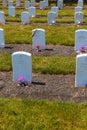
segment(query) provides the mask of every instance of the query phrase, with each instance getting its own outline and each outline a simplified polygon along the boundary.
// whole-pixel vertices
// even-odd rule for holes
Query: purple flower
[[[85,52],[86,50],[86,48],[85,47],[81,47],[80,50],[81,52]]]
[[[20,82],[24,82],[25,81],[23,77],[19,77],[18,80]]]
[[[15,5],[18,6],[20,6],[20,4]]]

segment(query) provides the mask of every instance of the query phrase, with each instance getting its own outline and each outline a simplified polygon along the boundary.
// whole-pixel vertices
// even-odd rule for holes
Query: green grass
[[[56,19],[56,24],[73,24],[73,26],[75,26],[74,23],[74,17],[61,17]],[[45,17],[41,18],[30,18],[30,24],[29,22],[30,25],[34,23],[37,23],[35,24],[40,23],[38,24],[42,23],[47,24],[48,22],[47,18]],[[18,22],[21,26],[21,18],[9,17],[7,19],[6,17],[6,22]],[[87,18],[83,19],[83,24],[86,24],[87,22]]]
[[[72,6],[65,6],[64,5],[63,10],[58,10],[58,18],[56,19],[56,23],[70,23],[74,24],[74,15],[75,11],[74,13],[75,7],[78,5],[74,5]],[[30,17],[30,22],[33,23],[47,23],[47,18],[48,12],[52,11],[51,10],[51,7],[53,6],[48,7],[44,10],[40,10],[39,8],[39,4],[36,8],[36,18],[32,19]],[[25,9],[24,6],[23,4],[23,6],[19,8],[20,7],[16,7],[16,17],[11,18],[11,16],[9,19],[8,14],[8,8],[6,7],[1,6],[0,8],[2,12],[3,11],[5,14],[6,23],[7,22],[21,22],[21,13],[24,11],[29,11]],[[84,19],[84,24],[87,23],[86,16],[87,18],[87,14],[86,10],[87,6],[85,4],[85,9],[83,9]]]
[[[86,130],[87,128],[87,104],[83,104],[67,103],[63,103],[44,101],[35,101],[31,100],[13,99],[0,99],[0,130]]]
[[[31,100],[13,99],[1,99],[0,97],[0,130],[87,130],[87,104],[64,103],[53,102],[45,101],[35,101]],[[20,15],[23,10],[24,2],[23,0],[22,1],[21,7],[15,7],[17,8],[16,13],[17,18],[9,18],[8,15],[8,11],[6,6],[5,9],[2,5],[0,8],[2,12],[2,9],[5,13],[6,18],[6,22],[18,22],[19,25],[10,25],[8,24],[4,26],[0,24],[0,28],[4,28],[5,40],[6,44],[32,44],[32,30],[36,28],[41,28],[46,30],[46,44],[62,45],[69,46],[74,46],[75,32],[75,30],[80,29],[87,29],[87,27],[85,26],[81,26],[77,27],[73,25],[74,26],[40,26],[42,25],[37,26],[33,26],[29,25],[25,26],[21,25],[21,21]],[[75,57],[51,56],[53,57],[42,57],[32,56],[32,67],[33,73],[54,74],[75,74],[75,69],[76,61]],[[64,6],[63,10],[59,10],[59,16],[56,21],[58,23],[74,23],[74,7],[76,7],[76,5],[72,5],[74,6]],[[11,56],[10,54],[0,54],[0,71],[12,71],[12,67]],[[47,18],[45,18],[50,10],[50,8],[47,9],[43,11],[39,10],[37,10],[37,16],[42,16],[42,18],[34,18],[30,19],[30,23],[45,23],[47,22]],[[84,16],[87,16],[87,12],[84,10]],[[87,23],[87,19],[85,18],[83,23]],[[85,9],[87,8],[85,4]]]
[[[13,25],[9,26],[9,25],[6,26],[0,25],[0,28],[3,28],[4,29],[5,39],[6,44],[20,44],[18,43],[23,44],[32,44],[32,30],[38,28],[40,28],[45,29],[46,43],[47,44],[61,45],[70,46],[74,46],[75,40],[74,42],[75,36],[75,31],[78,29],[83,29],[83,26],[78,27],[76,26],[40,26],[42,25],[34,26],[29,25],[25,26],[21,25],[16,26],[18,25]],[[84,29],[87,29],[87,26],[84,26]]]
[[[21,18],[9,17],[7,19],[6,17],[6,22],[20,22],[21,25]]]
[[[69,17],[74,16],[75,8],[77,5],[72,6],[74,7],[70,6],[65,6],[67,7],[64,6],[62,10],[58,10],[58,16],[63,16],[61,17],[67,16],[71,16]],[[52,6],[45,8],[47,9],[41,10],[39,8],[39,4],[36,8],[36,16],[38,17],[39,16],[43,17],[44,15],[46,18],[49,11],[50,13],[51,9]],[[20,7],[15,7],[15,13],[17,17],[21,15],[21,12],[25,11],[29,11],[25,9],[24,6],[24,4],[22,8],[22,6]],[[8,15],[8,7],[6,7],[0,6],[0,11],[4,11],[6,18]],[[83,12],[84,16],[87,16],[87,10],[86,12],[87,4],[84,10],[83,8]]]
[[[32,67],[34,73],[38,73],[49,74],[75,74],[75,57],[65,57],[59,56],[61,57],[56,56],[50,57],[39,57],[33,56],[32,59],[32,65],[33,69]],[[0,55],[0,71],[10,71],[12,70],[11,55]]]
[[[56,24],[60,23],[62,24],[66,23],[65,24],[69,23],[67,24],[73,24],[74,27],[74,17],[60,17],[56,19]],[[46,17],[41,17],[43,18],[30,18],[30,25],[34,23],[48,23],[48,21]],[[7,19],[6,17],[6,22],[16,22],[20,23],[21,26],[21,18],[15,17],[8,17]],[[85,18],[83,22],[84,24],[87,23],[87,19]]]
[[[51,57],[33,57],[33,71],[38,73],[38,72],[46,74],[75,74],[75,58],[73,57],[65,57],[59,56],[61,57],[55,56]]]
[[[9,55],[0,55],[0,64],[1,62],[0,67],[0,71],[8,71],[12,70],[11,60],[11,56]]]

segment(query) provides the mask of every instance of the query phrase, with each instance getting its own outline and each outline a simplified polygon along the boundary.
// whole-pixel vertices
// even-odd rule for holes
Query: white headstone
[[[18,79],[21,77],[23,77],[26,82],[30,82],[31,84],[32,80],[32,63],[31,54],[27,52],[20,51],[18,52],[14,52],[12,55],[12,62],[13,74],[13,78],[14,82],[18,82]]]
[[[81,47],[83,47],[87,46],[87,30],[83,29],[78,29],[80,30],[76,30],[75,33],[75,49],[76,51],[80,51]]]
[[[54,11],[50,11],[49,13],[48,11],[48,24],[51,25],[56,23],[56,13]]]
[[[31,17],[36,17],[36,7],[34,7],[30,6],[29,9],[30,18]]]
[[[3,6],[7,6],[7,0],[2,0]]]
[[[25,1],[25,9],[28,9],[30,6],[30,1]]]
[[[42,50],[46,49],[45,44],[45,30],[43,29],[33,29],[32,32],[32,44],[33,42],[32,47],[33,49],[37,49]],[[39,48],[38,49],[38,47],[39,47]]]
[[[75,8],[75,12],[79,12],[80,11],[81,12],[82,11],[82,7],[78,6],[76,7]]]
[[[0,10],[0,24],[5,24],[5,16],[4,12],[1,12]]]
[[[14,6],[10,6],[8,7],[9,17],[15,17],[15,7]]]
[[[48,0],[44,0],[45,2],[45,6],[48,7],[49,5],[49,4]]]
[[[78,6],[81,6],[83,9],[83,0],[78,0]]]
[[[5,47],[5,43],[4,34],[4,30],[0,28],[0,48],[4,48]]]
[[[81,11],[75,13],[75,19],[74,17],[75,21],[75,25],[81,25],[83,22],[83,12],[79,12]]]
[[[31,0],[31,6],[34,6],[35,8],[35,0]]]
[[[77,55],[76,60],[76,71],[75,82],[75,86],[78,87],[87,87],[87,54],[86,53],[84,54]]]
[[[43,10],[44,10],[46,6],[46,2],[44,1],[40,1],[40,9]]]
[[[58,17],[58,7],[57,6],[53,6],[52,8],[51,6],[51,11],[54,11],[56,13],[56,17]]]
[[[30,17],[29,12],[26,11],[21,13],[21,18],[22,24],[24,24],[25,25],[30,23]]]
[[[63,0],[58,0],[57,3],[58,9],[62,9],[63,7]]]
[[[13,1],[8,1],[8,6],[13,6]]]
[[[16,0],[16,6],[20,6],[20,0]]]

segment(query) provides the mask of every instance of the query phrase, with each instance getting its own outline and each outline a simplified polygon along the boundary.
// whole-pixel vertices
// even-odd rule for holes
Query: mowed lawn
[[[87,128],[87,104],[82,104],[66,103],[62,103],[55,101],[57,102],[41,101],[28,100],[16,99],[0,99],[0,130],[86,130]]]
[[[87,103],[80,104],[72,103],[67,103],[55,101],[55,102],[43,100],[39,101],[32,100],[26,99],[25,100],[12,98],[9,99],[5,98],[0,98],[0,130],[87,130]],[[59,16],[56,21],[57,23],[62,24],[72,24],[72,26],[53,26],[33,25],[35,26],[29,25],[23,26],[21,23],[21,17],[20,19],[21,12],[25,10],[24,7],[24,1],[22,0],[21,3],[21,7],[16,7],[16,16],[17,17],[13,18],[8,17],[8,7],[3,7],[1,3],[0,6],[0,10],[5,12],[6,20],[7,23],[16,23],[16,25],[12,25],[8,24],[4,25],[0,25],[0,26],[4,31],[5,43],[8,44],[20,44],[20,46],[23,44],[32,44],[32,30],[36,28],[40,28],[45,29],[46,37],[46,44],[49,45],[51,44],[56,45],[74,46],[75,42],[75,31],[78,29],[87,29],[87,26],[75,26],[74,23],[74,8],[78,5],[76,4],[71,5],[73,6],[68,5],[64,5],[63,10],[59,10]],[[54,74],[75,74],[76,57],[72,57],[70,56],[66,57],[60,56],[45,57],[33,56],[32,59],[32,65],[33,73]],[[0,54],[0,71],[12,71],[11,54]],[[50,10],[50,7],[45,10],[41,10],[37,9],[37,17],[39,18],[31,18],[30,22],[33,23],[47,23],[47,14]],[[87,22],[87,10],[86,12],[87,5],[84,5],[84,10],[83,8],[84,16],[84,24],[86,24]],[[36,7],[38,8],[39,4],[37,2]]]

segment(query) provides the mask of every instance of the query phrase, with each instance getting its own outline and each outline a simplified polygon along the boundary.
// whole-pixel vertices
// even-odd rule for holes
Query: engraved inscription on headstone
[[[16,82],[18,82],[18,79],[21,77],[23,77],[25,80],[26,81],[31,83],[32,81],[32,67],[31,54],[27,52],[20,51],[18,52],[14,52],[12,55],[12,61],[13,75],[13,80]]]
[[[28,8],[30,16],[31,17],[36,17],[36,7],[29,6],[31,7]]]
[[[29,12],[26,11],[21,13],[21,18],[22,24],[26,24],[25,25],[30,23],[30,17]]]
[[[85,29],[78,29],[80,30],[76,30],[75,33],[75,50],[78,51],[82,48],[80,47],[83,47],[87,46],[87,30]]]
[[[5,16],[4,12],[0,11],[0,24],[5,24]]]
[[[15,7],[14,6],[10,6],[8,7],[9,17],[15,17]]]
[[[0,48],[4,48],[5,46],[5,42],[4,35],[4,31],[1,27],[0,29]]]
[[[38,45],[40,50],[46,49],[45,44],[45,30],[43,29],[33,29],[32,32],[32,43],[33,41],[32,47],[33,49],[37,49],[37,47]]]
[[[51,25],[56,23],[56,13],[54,11],[50,11],[49,13],[48,11],[48,24]]]
[[[76,71],[75,82],[75,86],[78,87],[86,87],[87,85],[87,54],[79,54],[81,55],[77,55],[76,60]]]
[[[83,23],[83,12],[79,11],[80,12],[75,12],[75,16],[74,17],[75,21],[75,25],[79,25]]]

